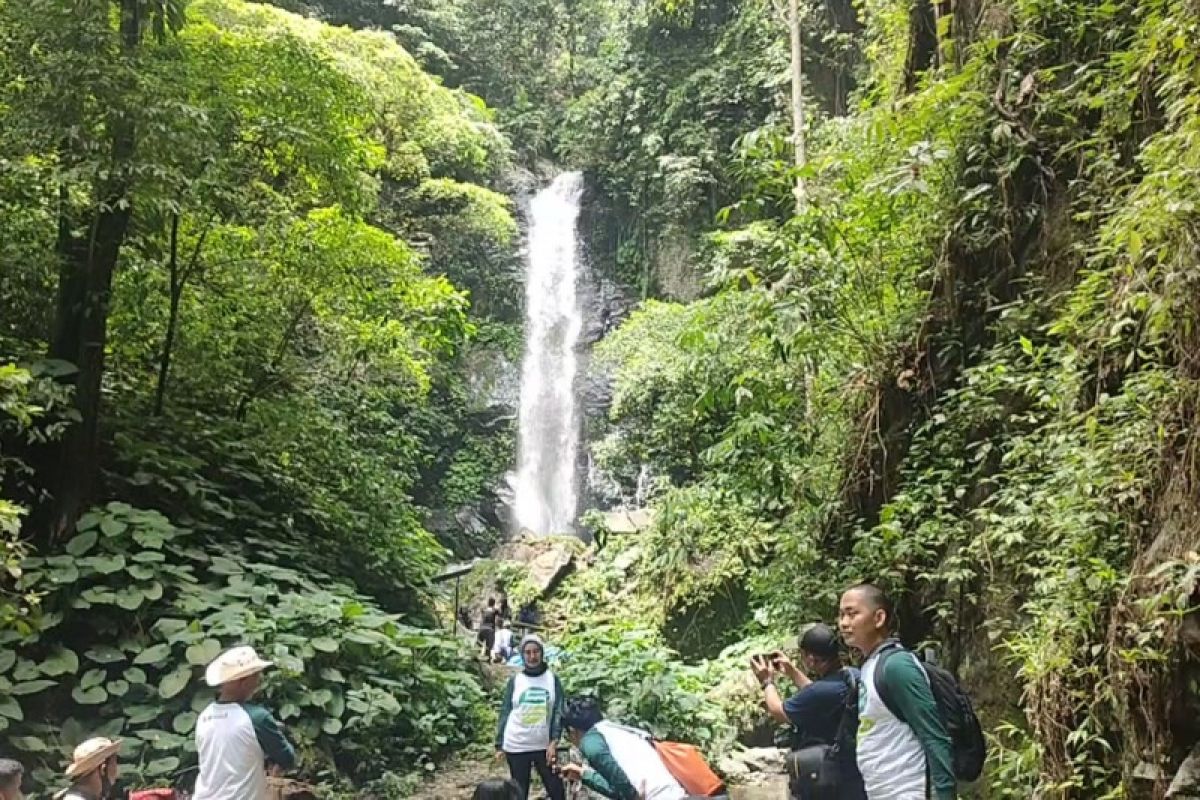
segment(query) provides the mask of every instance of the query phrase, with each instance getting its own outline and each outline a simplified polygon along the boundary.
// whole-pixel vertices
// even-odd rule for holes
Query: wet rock
[[[1166,798],[1200,798],[1200,743],[1192,749],[1177,771],[1165,795]]]
[[[490,347],[477,347],[470,350],[464,358],[464,372],[466,376],[472,412],[488,411],[492,422],[514,418],[519,407],[520,387],[520,366],[498,349]]]

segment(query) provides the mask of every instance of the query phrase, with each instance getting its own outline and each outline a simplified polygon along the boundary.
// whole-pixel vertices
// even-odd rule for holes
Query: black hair
[[[520,790],[516,783],[507,779],[489,779],[478,784],[472,796],[472,800],[520,800]]]
[[[801,650],[824,661],[833,661],[839,659],[839,641],[837,633],[829,626],[823,623],[815,623],[801,637],[799,643]]]
[[[5,758],[0,760],[0,788],[12,788],[14,784],[19,785],[23,777],[24,770],[22,765],[14,760]]]
[[[488,607],[494,607],[496,602],[495,598],[489,598],[488,603],[487,602]]]
[[[565,704],[562,716],[562,721],[565,726],[584,732],[590,730],[603,719],[603,714],[597,699],[590,696],[580,696],[569,699]]]
[[[896,628],[896,614],[894,602],[880,587],[871,583],[860,583],[847,590],[860,593],[873,610],[878,610],[882,609],[885,613],[885,630],[892,633]]]

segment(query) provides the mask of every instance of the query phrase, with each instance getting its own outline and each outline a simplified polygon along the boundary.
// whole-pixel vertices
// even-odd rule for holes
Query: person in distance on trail
[[[564,712],[563,722],[570,740],[580,751],[587,763],[586,767],[575,764],[563,764],[558,767],[560,774],[567,780],[580,782],[588,789],[613,800],[693,800],[666,766],[645,732],[606,721],[596,700],[590,696],[571,699]]]
[[[514,781],[501,779],[491,779],[478,784],[472,796],[472,800],[520,800],[520,789]]]
[[[24,770],[20,763],[11,759],[0,759],[0,800],[23,800],[22,785]]]
[[[524,669],[510,677],[505,687],[495,742],[497,759],[506,758],[512,778],[520,787],[520,800],[528,800],[532,769],[536,769],[551,800],[565,800],[564,784],[552,768],[555,758],[555,745],[561,734],[562,709],[565,699],[561,683],[545,662],[544,644],[538,636],[530,634],[523,639],[520,648],[524,663]]]
[[[83,742],[75,748],[71,764],[66,768],[65,775],[72,783],[68,789],[55,795],[56,800],[103,800],[113,796],[113,787],[119,773],[117,756],[121,748],[121,740],[113,740],[103,737],[94,737]]]
[[[837,762],[838,772],[836,789],[822,793],[793,777],[791,792],[793,799],[806,800],[865,800],[863,782],[855,761],[854,740],[858,726],[856,700],[859,671],[842,666],[837,635],[828,625],[817,623],[809,628],[798,641],[805,672],[800,669],[781,651],[751,658],[751,669],[763,688],[767,713],[778,722],[791,725],[793,730],[793,753],[816,746],[817,758],[825,757],[821,747],[838,745]],[[799,691],[783,700],[772,679],[777,673],[788,677]]]
[[[196,725],[196,741],[199,760],[199,772],[193,800],[268,800],[270,794],[265,762],[269,761],[278,768],[289,769],[296,765],[296,754],[274,718],[264,707],[249,702],[261,685],[261,672],[273,664],[260,658],[250,646],[239,646],[225,651],[207,666],[205,677],[207,685],[218,688],[218,698],[201,713]]]
[[[494,643],[497,622],[499,614],[496,608],[496,598],[488,598],[487,607],[483,610],[476,640],[481,647],[483,660],[489,660]]]
[[[492,654],[493,660],[499,663],[505,663],[511,654],[512,644],[512,632],[510,624],[506,619],[501,624],[496,633],[494,645],[492,649]]]
[[[864,654],[859,685],[859,724],[857,744],[857,760],[869,800],[924,800],[929,796],[941,800],[954,800],[957,795],[950,739],[937,707],[927,676],[915,656],[888,658],[881,674],[876,675],[880,654],[896,641],[894,604],[880,588],[871,584],[860,584],[845,591],[840,600],[839,625],[844,641]],[[894,715],[879,693],[881,686],[905,720]]]

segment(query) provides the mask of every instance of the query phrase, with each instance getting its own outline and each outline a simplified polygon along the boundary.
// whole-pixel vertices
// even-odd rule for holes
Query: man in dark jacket
[[[763,687],[768,714],[778,722],[790,725],[793,730],[793,749],[797,750],[815,745],[839,745],[838,759],[840,778],[836,800],[862,800],[866,797],[861,777],[855,761],[854,740],[858,725],[855,700],[847,695],[857,687],[857,671],[842,666],[837,635],[829,626],[819,623],[809,628],[798,641],[805,672],[800,669],[781,651],[751,660],[752,671]],[[782,698],[772,679],[777,675],[787,676],[797,688],[797,692],[787,699]],[[792,795],[800,800],[826,800],[809,796],[801,786],[793,784]]]

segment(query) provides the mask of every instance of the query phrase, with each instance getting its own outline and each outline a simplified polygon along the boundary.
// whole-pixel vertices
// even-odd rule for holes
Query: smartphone
[[[556,764],[565,764],[570,762],[571,754],[571,745],[556,745]]]

